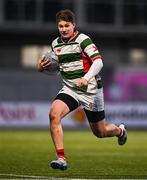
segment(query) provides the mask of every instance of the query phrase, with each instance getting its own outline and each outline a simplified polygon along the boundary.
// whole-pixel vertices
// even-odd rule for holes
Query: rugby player
[[[80,106],[84,109],[91,129],[94,135],[99,138],[112,137],[116,136],[118,140],[118,144],[121,145],[125,144],[127,139],[127,133],[124,124],[117,126],[114,124],[110,124],[106,123],[105,118],[104,99],[103,88],[101,78],[99,74],[103,66],[102,58],[97,47],[93,42],[91,38],[85,34],[80,32],[76,29],[75,16],[73,12],[68,9],[59,11],[56,15],[56,20],[58,29],[60,36],[53,40],[52,44],[52,48],[51,57],[47,58],[45,55],[40,58],[38,62],[38,70],[42,72],[47,71],[54,70],[59,70],[63,79],[63,88],[61,89],[52,103],[49,115],[50,123],[50,129],[51,135],[56,151],[57,159],[53,160],[50,164],[53,169],[59,169],[64,170],[68,167],[66,158],[64,153],[63,134],[62,124],[61,122],[62,118]]]

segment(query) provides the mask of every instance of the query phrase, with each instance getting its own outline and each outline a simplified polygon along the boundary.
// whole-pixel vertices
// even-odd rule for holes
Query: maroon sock
[[[64,158],[65,159],[64,149],[56,149],[58,159],[59,158]]]

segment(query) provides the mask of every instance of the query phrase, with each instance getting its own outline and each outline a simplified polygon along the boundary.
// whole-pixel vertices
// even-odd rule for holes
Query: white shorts
[[[59,93],[57,94],[64,93],[72,97],[77,101],[78,105],[85,109],[89,111],[99,112],[100,111],[104,111],[104,99],[103,88],[97,89],[97,94],[82,93],[80,94],[75,91],[74,91],[66,86],[62,86],[64,87],[59,91]]]

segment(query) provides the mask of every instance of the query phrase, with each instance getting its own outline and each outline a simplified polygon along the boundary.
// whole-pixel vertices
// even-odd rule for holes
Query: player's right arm
[[[56,42],[58,38],[56,38],[52,43],[51,48],[52,49],[43,54],[41,58],[38,60],[38,64],[37,65],[38,71],[42,72],[46,74],[50,74],[50,72],[55,72],[55,73],[59,72],[58,56],[55,54],[53,46],[54,47],[56,44]]]
[[[46,60],[45,57],[46,56],[43,56],[38,60],[37,69],[38,67],[38,71],[42,72],[42,71],[50,69],[49,68],[50,65],[51,67],[51,61],[50,60]]]
[[[48,51],[42,55],[42,57],[38,60],[38,64],[37,65],[38,71],[42,72],[46,74],[49,74],[50,76],[50,72],[56,72],[56,74],[59,70],[59,65],[57,60],[58,60],[56,55],[55,54],[53,50],[52,51]]]

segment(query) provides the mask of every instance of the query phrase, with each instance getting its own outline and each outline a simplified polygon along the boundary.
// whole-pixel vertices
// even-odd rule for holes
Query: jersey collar
[[[58,41],[63,42],[67,44],[70,42],[77,36],[78,32],[79,31],[74,31],[74,32],[71,37],[65,40],[63,40],[61,36],[59,39],[60,40]]]

